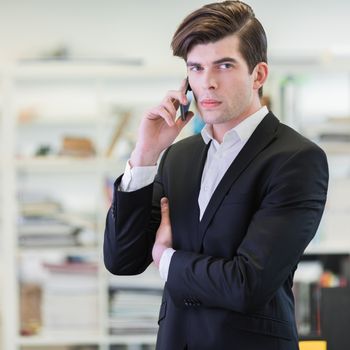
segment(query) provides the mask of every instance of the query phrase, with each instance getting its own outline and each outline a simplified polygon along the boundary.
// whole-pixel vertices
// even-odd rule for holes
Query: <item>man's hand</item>
[[[185,95],[185,88],[186,80],[184,80],[180,90],[169,91],[161,103],[161,104],[148,111],[143,117],[139,128],[137,142],[134,150],[129,161],[131,166],[148,166],[155,165],[162,151],[171,145],[182,129],[189,121],[194,114],[192,112],[188,112],[185,122],[179,118],[176,120],[176,114],[180,104],[187,104],[187,99]]]
[[[172,237],[171,224],[169,214],[169,209],[168,200],[165,196],[161,200],[161,222],[156,234],[156,237],[152,252],[152,256],[155,264],[159,268],[160,259],[164,251],[168,248],[172,247]]]

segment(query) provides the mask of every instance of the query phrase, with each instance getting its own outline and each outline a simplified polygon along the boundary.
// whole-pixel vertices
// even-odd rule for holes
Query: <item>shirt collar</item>
[[[256,128],[259,124],[269,112],[266,106],[264,106],[253,114],[246,118],[236,126],[225,133],[223,140],[223,143],[230,142],[238,137],[241,142],[246,142],[250,137],[253,133]],[[202,130],[201,133],[203,139],[206,144],[213,140],[212,131],[212,126],[207,124]]]

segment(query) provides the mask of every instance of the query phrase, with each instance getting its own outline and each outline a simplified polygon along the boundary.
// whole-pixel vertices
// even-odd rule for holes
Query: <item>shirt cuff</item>
[[[175,252],[175,250],[171,248],[167,248],[162,254],[159,265],[159,269],[160,277],[165,281],[167,281],[170,263],[172,257]]]
[[[157,165],[153,166],[149,166],[135,167],[131,168],[129,160],[126,165],[125,170],[123,175],[119,186],[119,190],[125,192],[131,192],[140,189],[149,185],[153,182],[156,175],[157,169]]]

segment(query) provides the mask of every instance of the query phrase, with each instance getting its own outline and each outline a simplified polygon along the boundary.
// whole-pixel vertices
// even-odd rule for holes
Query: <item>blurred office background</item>
[[[171,56],[170,43],[173,32],[186,14],[208,2],[197,0],[188,1],[152,0],[148,1],[92,0],[44,0],[10,1],[0,0],[0,286],[1,304],[0,342],[2,350],[89,350],[154,349],[162,282],[152,266],[141,276],[123,278],[110,275],[104,268],[101,249],[105,218],[111,199],[113,181],[122,171],[135,142],[137,126],[143,110],[156,104],[168,89],[177,89],[186,72],[183,62]],[[350,252],[349,220],[350,208],[350,82],[349,0],[324,1],[249,0],[250,4],[266,29],[269,41],[270,76],[264,90],[267,103],[278,117],[322,146],[328,155],[330,167],[330,192],[325,214],[316,237],[308,248],[296,274],[295,293],[298,328],[302,338],[324,338],[328,340],[330,350],[338,350],[337,339],[347,339],[340,326],[349,321],[343,310],[349,310]],[[191,123],[180,137],[198,132],[198,125]]]

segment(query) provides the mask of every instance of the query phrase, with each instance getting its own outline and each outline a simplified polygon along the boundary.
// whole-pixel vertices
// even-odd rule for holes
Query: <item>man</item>
[[[172,43],[173,53],[186,61],[189,82],[194,94],[199,113],[206,124],[201,134],[188,138],[171,145],[180,131],[194,114],[188,111],[186,122],[175,116],[180,103],[186,105],[185,82],[179,91],[169,91],[163,101],[144,115],[140,126],[137,143],[126,168],[125,174],[116,181],[114,199],[107,217],[104,247],[105,266],[114,274],[129,275],[142,273],[153,260],[166,282],[159,317],[157,349],[166,350],[193,349],[229,350],[294,350],[299,348],[295,321],[292,288],[293,275],[301,255],[316,232],[325,204],[328,180],[328,171],[326,157],[323,151],[311,142],[280,122],[266,107],[261,107],[259,98],[268,73],[265,31],[249,6],[239,1],[226,1],[205,6],[187,16],[175,33]],[[155,178],[157,160],[163,150],[163,155]]]

